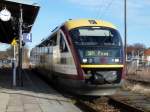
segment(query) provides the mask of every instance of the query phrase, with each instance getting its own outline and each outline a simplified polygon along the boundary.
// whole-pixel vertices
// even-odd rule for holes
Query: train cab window
[[[62,33],[60,33],[60,51],[63,52],[68,52],[68,49],[66,43],[64,39],[64,35],[63,37]]]

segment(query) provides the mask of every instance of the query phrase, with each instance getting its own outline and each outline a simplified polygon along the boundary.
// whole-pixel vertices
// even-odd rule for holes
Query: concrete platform
[[[23,87],[19,87],[13,88],[11,84],[12,80],[12,76],[11,71],[7,69],[5,70],[0,69],[0,112],[81,112],[81,110],[76,107],[70,99],[66,98],[65,98],[60,94],[54,90],[40,79],[34,74],[28,71],[27,74],[25,71],[23,74]]]

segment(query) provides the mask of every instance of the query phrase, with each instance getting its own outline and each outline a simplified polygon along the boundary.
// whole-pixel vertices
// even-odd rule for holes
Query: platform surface
[[[12,87],[12,74],[10,70],[5,70],[0,69],[0,112],[81,112],[81,110],[77,108],[69,98],[66,98],[53,89],[34,74],[30,72],[24,72],[23,75],[23,87]]]

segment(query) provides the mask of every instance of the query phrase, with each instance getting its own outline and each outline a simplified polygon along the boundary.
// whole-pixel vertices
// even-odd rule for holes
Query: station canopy
[[[33,25],[36,18],[39,10],[39,6],[34,4],[28,4],[24,2],[20,2],[23,1],[29,1],[27,0],[0,0],[0,11],[4,9],[7,9],[11,14],[11,19],[8,21],[2,21],[0,18],[0,42],[10,44],[14,38],[18,39],[19,37],[19,22],[20,14],[20,10],[21,6],[23,10],[23,25],[22,30],[23,28],[23,33],[29,33],[31,31],[32,25]]]

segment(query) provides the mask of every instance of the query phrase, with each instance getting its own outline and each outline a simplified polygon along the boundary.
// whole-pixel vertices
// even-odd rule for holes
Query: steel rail
[[[144,110],[140,109],[130,105],[118,100],[111,97],[107,97],[109,98],[110,105],[111,104],[118,108],[125,110],[127,112],[144,112]]]
[[[75,105],[81,109],[86,112],[100,112],[89,105],[84,102],[85,101],[79,100],[77,101],[76,101]]]

